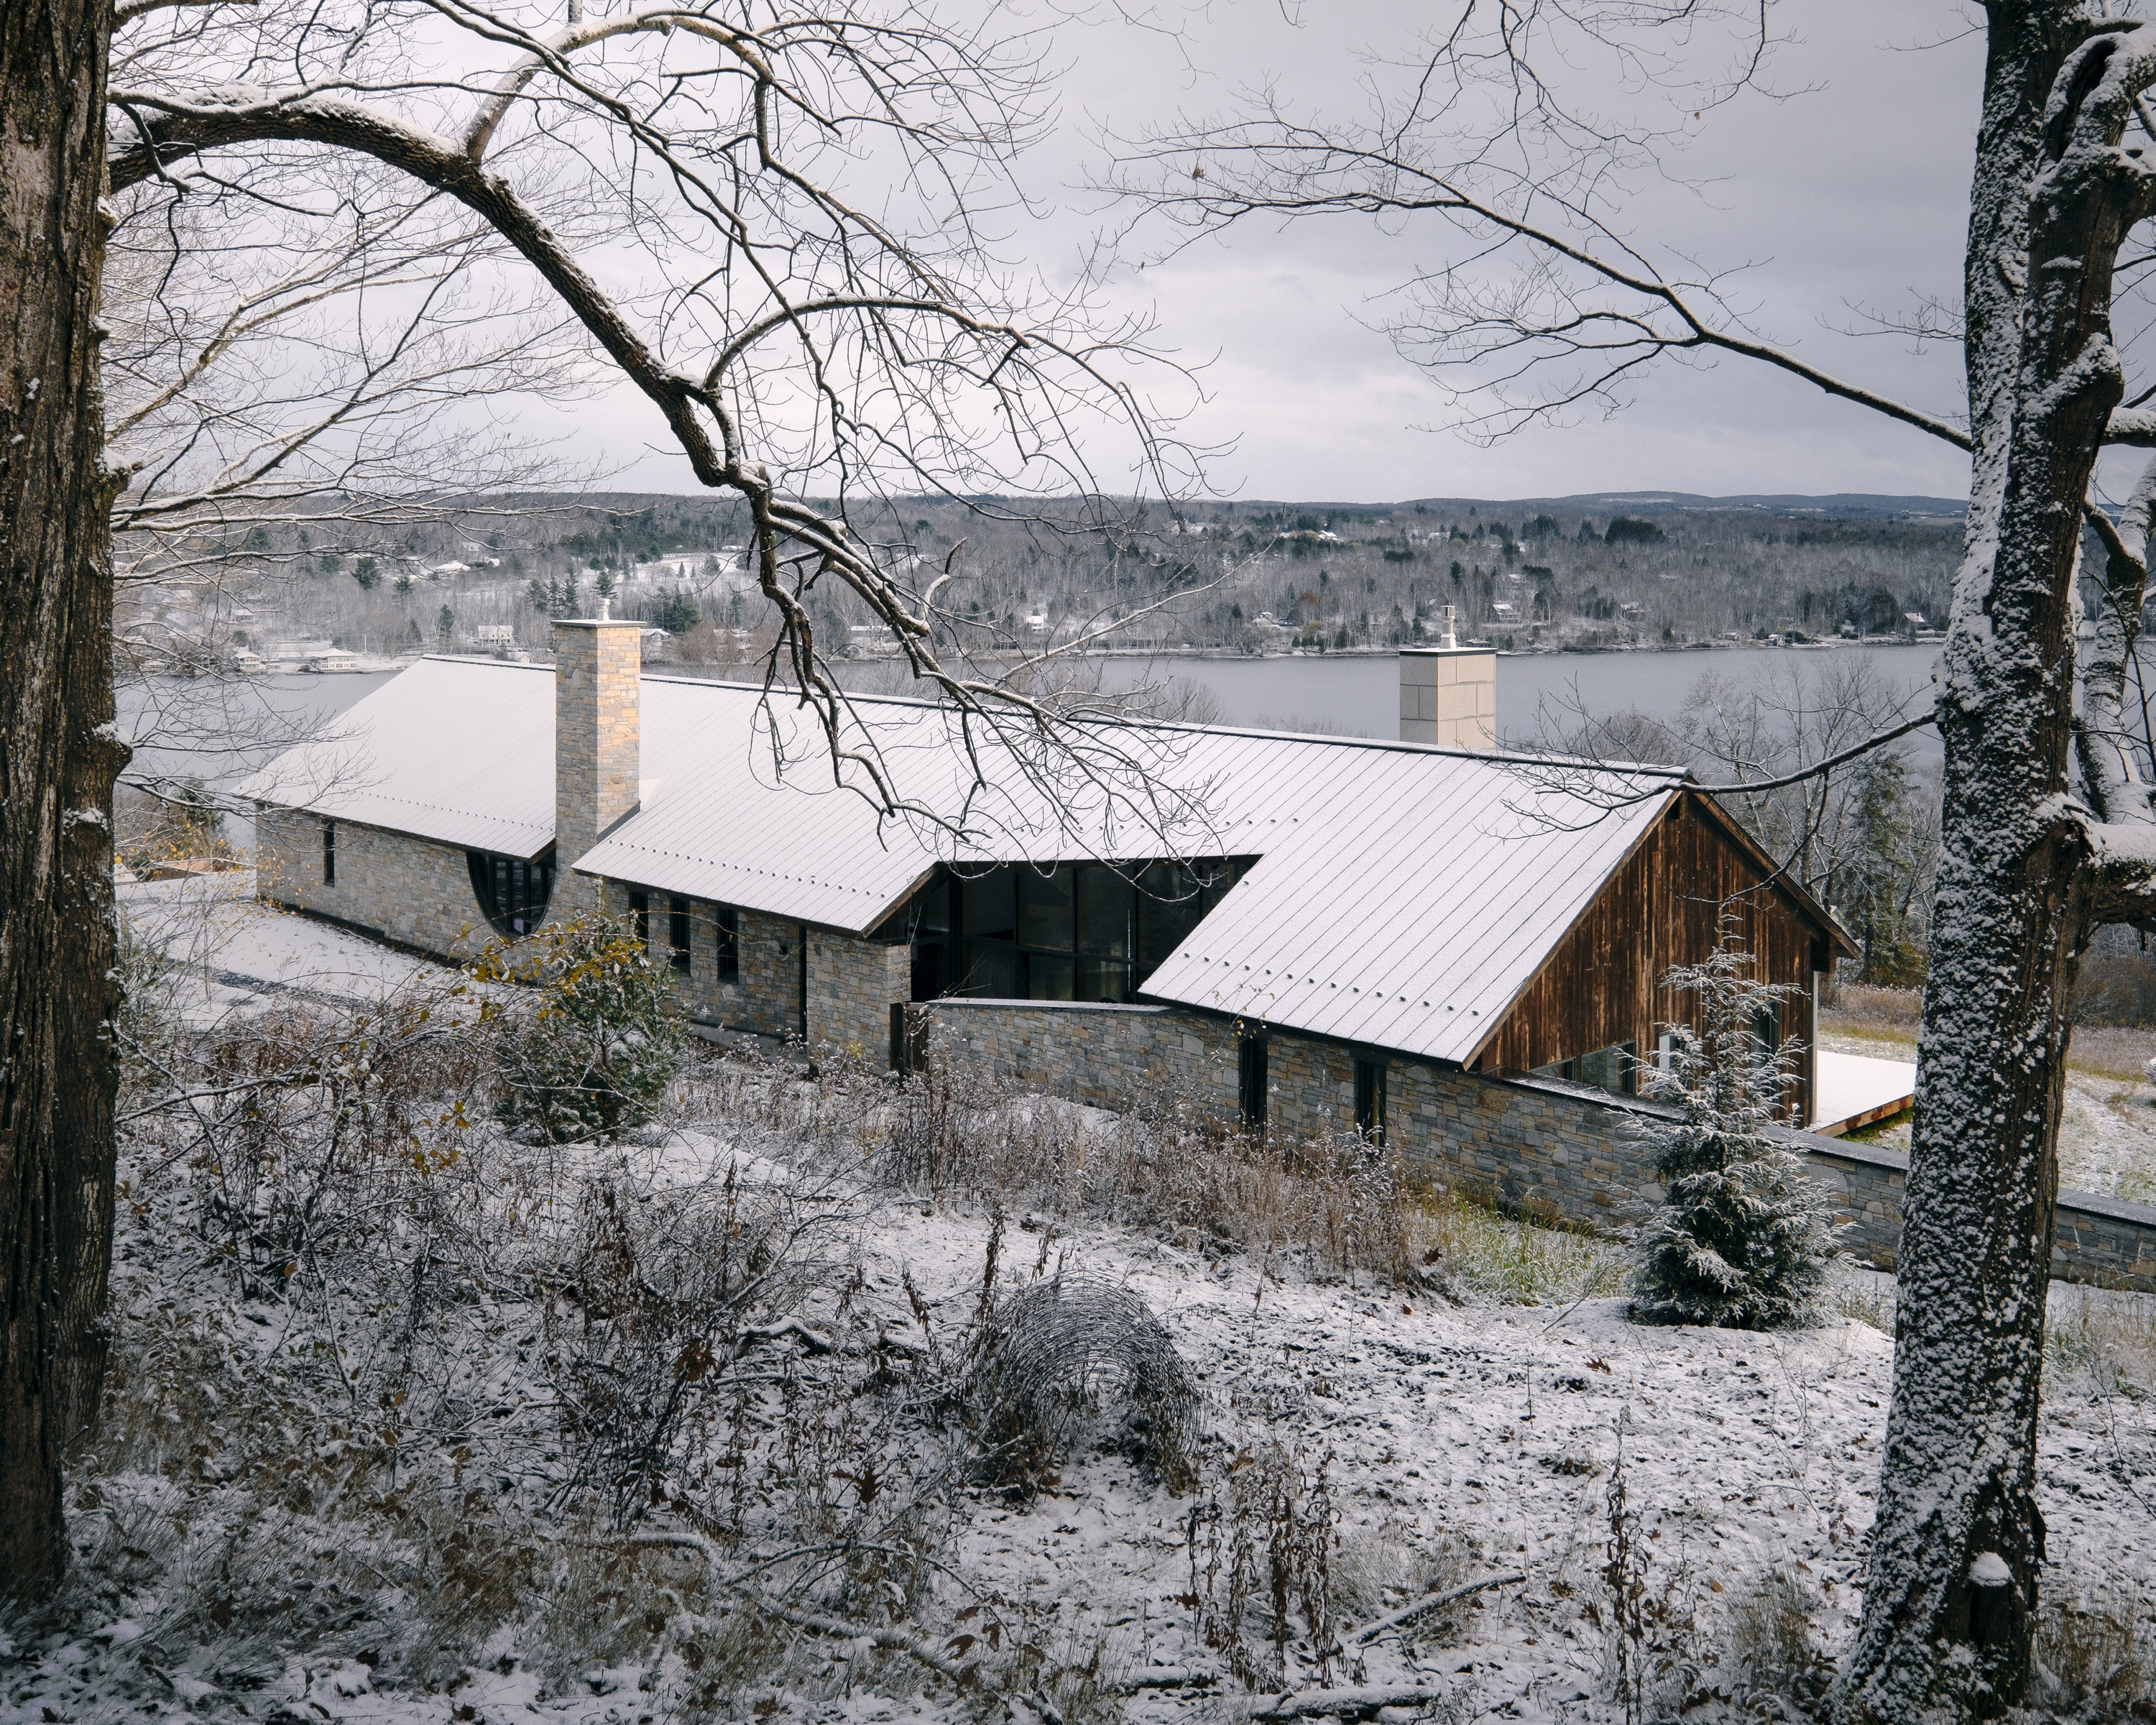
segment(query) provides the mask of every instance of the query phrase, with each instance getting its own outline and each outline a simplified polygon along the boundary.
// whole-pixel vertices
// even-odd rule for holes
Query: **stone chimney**
[[[558,919],[595,911],[599,906],[598,884],[573,873],[573,864],[610,829],[637,809],[640,793],[639,688],[642,624],[635,620],[611,620],[603,608],[598,619],[555,621],[552,630],[555,664],[556,872],[549,914]]]
[[[1447,627],[1442,646],[1403,649],[1399,657],[1400,697],[1399,737],[1402,741],[1466,749],[1490,749],[1496,745],[1496,653],[1489,648],[1460,647],[1452,624],[1452,608],[1446,607]]]

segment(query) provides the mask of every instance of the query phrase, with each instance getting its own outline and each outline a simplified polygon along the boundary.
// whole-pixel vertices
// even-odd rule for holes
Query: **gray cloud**
[[[1420,494],[1521,495],[1664,487],[1703,492],[1858,490],[1959,495],[1967,464],[1956,450],[1764,369],[1731,360],[1702,368],[1663,363],[1617,418],[1531,430],[1486,449],[1446,431],[1446,399],[1368,326],[1412,270],[1439,260],[1450,236],[1434,228],[1390,234],[1344,218],[1288,228],[1252,226],[1110,279],[1111,303],[1154,313],[1163,342],[1196,362],[1210,398],[1188,424],[1198,440],[1235,444],[1214,471],[1221,487],[1250,495],[1375,501]],[[1956,293],[1983,58],[1975,37],[1912,49],[1959,31],[1961,14],[1948,4],[1816,0],[1784,11],[1801,37],[1778,50],[1772,76],[1786,100],[1748,95],[1710,119],[1678,165],[1698,187],[1650,182],[1628,202],[1630,235],[1723,269],[1748,264],[1732,290],[1761,335],[1794,347],[1812,362],[1943,413],[1958,407],[1958,350],[1941,347],[1912,356],[1902,339],[1843,335],[1854,305],[1898,310],[1917,292]],[[1025,172],[1047,215],[1014,228],[1004,253],[1067,279],[1091,236],[1118,217],[1081,189],[1101,169],[1097,136],[1225,107],[1237,90],[1271,80],[1319,110],[1350,111],[1366,46],[1398,54],[1435,17],[1427,6],[1218,0],[1183,17],[1182,44],[1114,19],[1057,30],[1061,125]],[[578,445],[623,469],[619,482],[644,489],[690,489],[679,458],[638,453],[665,439],[655,413],[618,393],[575,414]],[[1613,110],[1657,100],[1614,81],[1597,95]],[[1133,239],[1158,244],[1167,236],[1142,225]]]

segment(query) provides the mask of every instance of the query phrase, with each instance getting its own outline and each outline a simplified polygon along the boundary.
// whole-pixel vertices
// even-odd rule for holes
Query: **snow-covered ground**
[[[249,1014],[270,1009],[280,1001],[350,1002],[405,986],[424,977],[446,975],[444,968],[326,922],[280,910],[255,900],[254,870],[239,869],[195,877],[121,885],[116,896],[133,936],[162,950],[187,984],[172,998],[189,1024],[205,1029],[234,1013]]]
[[[460,1106],[411,1110],[389,1156],[333,1156],[314,1183],[298,1132],[262,1152],[247,1121],[212,1155],[185,1121],[149,1122],[124,1156],[109,1432],[68,1481],[85,1587],[72,1622],[0,1624],[0,1725],[163,1720],[613,1725],[706,1719],[854,1725],[1178,1725],[1251,1719],[1290,1693],[1306,1717],[1616,1722],[1609,1540],[1620,1509],[1644,1563],[1640,1641],[1689,1720],[1755,1717],[1779,1602],[1820,1658],[1845,1645],[1857,1612],[1891,1380],[1892,1280],[1844,1271],[1819,1328],[1770,1335],[1632,1325],[1579,1242],[1540,1247],[1515,1223],[1432,1225],[1453,1255],[1407,1286],[1332,1272],[1318,1249],[1240,1250],[1237,1226],[1202,1210],[1113,1223],[1027,1199],[1025,1153],[1110,1155],[1116,1122],[1038,1098],[1006,1098],[972,1141],[975,1173],[897,1183],[898,1106],[879,1082],[715,1062],[681,1086],[672,1125],[613,1147],[521,1147]],[[2111,1702],[2156,1707],[2156,1300],[2055,1286],[2039,1459],[2050,1548],[2044,1597],[2122,1625]],[[1030,1499],[976,1475],[954,1407],[982,1312],[1050,1277],[1127,1291],[1163,1325],[1201,1401],[1194,1487],[1173,1491],[1121,1423],[1113,1395]],[[196,1021],[443,979],[434,968],[246,900],[244,876],[130,888],[129,915],[173,954]],[[575,1454],[602,1401],[577,1402],[643,1358],[660,1389],[729,1380],[629,1504],[630,1520]],[[804,1539],[858,1539],[875,1507],[914,1491],[922,1510],[902,1531],[926,1553],[904,1588],[881,1571],[783,1594],[824,1628],[740,1613]],[[716,1356],[666,1327],[761,1207],[802,1273],[775,1277]],[[1317,1622],[1298,1582],[1278,1645],[1265,1565],[1291,1547],[1325,1572],[1331,1622]],[[1367,1631],[1428,1591],[1517,1574],[1394,1632]],[[1239,1538],[1256,1575],[1235,1641],[1221,1632]],[[752,1513],[722,1538],[728,1482],[753,1481]],[[1280,1204],[1279,1174],[1211,1190]],[[870,1630],[911,1638],[947,1668],[869,1642]],[[1229,1673],[1236,1659],[1278,1672],[1256,1693]],[[1474,1290],[1531,1286],[1543,1304],[1504,1303]],[[637,1568],[657,1536],[685,1568]],[[306,1187],[297,1210],[271,1202],[279,1180]],[[1539,1250],[1555,1273],[1517,1273]]]
[[[1289,1686],[1421,1690],[1435,1709],[1379,1718],[1611,1721],[1605,1583],[1613,1469],[1623,1443],[1625,1491],[1645,1553],[1656,1637],[1700,1662],[1699,1694],[1729,1693],[1731,1617],[1780,1576],[1808,1605],[1816,1640],[1830,1651],[1852,1627],[1886,1415],[1892,1343],[1875,1324],[1836,1315],[1820,1329],[1776,1335],[1637,1327],[1610,1298],[1534,1307],[1471,1303],[1175,1248],[1142,1231],[1087,1224],[1049,1236],[1013,1228],[1004,1245],[1005,1294],[1045,1273],[1104,1279],[1138,1296],[1166,1327],[1203,1394],[1204,1431],[1197,1491],[1179,1497],[1121,1452],[1085,1443],[1029,1504],[982,1486],[960,1491],[941,1560],[952,1579],[924,1635],[947,1649],[993,1615],[1025,1625],[1091,1673],[1087,1718],[1169,1722],[1240,1718],[1256,1702],[1223,1677],[1223,1655],[1200,1635],[1190,1542],[1194,1506],[1229,1499],[1235,1473],[1268,1445],[1282,1446],[1307,1486],[1322,1469],[1337,1506],[1336,1656],[1291,1644]],[[496,1635],[445,1695],[376,1689],[371,1669],[341,1650],[285,1647],[283,1676],[245,1696],[131,1653],[157,1601],[116,1601],[110,1620],[71,1640],[16,1648],[0,1668],[0,1722],[201,1717],[390,1725],[539,1719],[613,1725],[677,1717],[678,1702],[639,1690],[636,1668],[593,1670],[551,1688],[538,1675],[544,1611]],[[2041,1461],[2051,1597],[2148,1599],[2156,1573],[2156,1406],[2062,1348],[2042,1414]],[[811,1370],[807,1337],[860,1358],[886,1336],[960,1332],[977,1302],[990,1223],[963,1206],[884,1199],[863,1214],[844,1250],[858,1274],[801,1308],[805,1342],[782,1351],[782,1371]],[[742,1689],[708,1717],[860,1722],[980,1719],[979,1697],[852,1681],[863,1645],[834,1637],[781,1681]],[[170,1284],[182,1256],[126,1245],[117,1285],[124,1324],[193,1301],[193,1322],[251,1344],[284,1317]],[[1524,1577],[1450,1609],[1430,1632],[1355,1645],[1355,1628],[1430,1586],[1516,1571]],[[687,1134],[650,1149],[643,1172],[662,1183],[697,1181],[732,1153],[720,1137]],[[2054,1322],[2123,1319],[2150,1327],[2148,1303],[2059,1289]],[[1840,1299],[1850,1309],[1892,1310],[1885,1279],[1853,1275]],[[1018,1695],[987,1715],[1029,1724],[1048,1715]],[[740,1164],[745,1181],[784,1180],[785,1169],[767,1160]]]

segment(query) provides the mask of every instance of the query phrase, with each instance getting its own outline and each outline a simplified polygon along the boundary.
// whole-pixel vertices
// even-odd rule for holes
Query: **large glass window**
[[[545,920],[554,876],[554,855],[551,849],[536,859],[528,860],[469,851],[468,864],[475,896],[486,918],[497,932],[506,937],[519,937],[533,932]]]
[[[933,881],[919,893],[907,913],[912,949],[912,990],[916,1000],[945,995],[1122,1003],[1132,999],[1140,983],[1216,904],[1248,864],[1242,859],[1204,865],[1063,863],[1047,869],[1005,865],[969,875],[961,870]]]
[[[1017,873],[1020,906],[1018,943],[1025,947],[1068,952],[1072,948],[1075,868],[1067,863],[1042,873],[1025,869]]]

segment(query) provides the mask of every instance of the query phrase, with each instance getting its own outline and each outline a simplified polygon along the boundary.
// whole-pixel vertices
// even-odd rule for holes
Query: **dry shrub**
[[[793,1311],[842,1273],[821,1251],[821,1240],[846,1209],[841,1204],[807,1202],[782,1181],[745,1182],[732,1156],[706,1179],[660,1189],[619,1174],[592,1178],[579,1192],[566,1260],[542,1289],[543,1368],[559,1396],[569,1463],[554,1491],[561,1502],[591,1491],[608,1498],[617,1525],[625,1525],[653,1504],[694,1497],[708,1521],[737,1480],[741,1421],[747,1413],[729,1368],[756,1338],[757,1315]]]
[[[1433,1594],[1458,1586],[1476,1574],[1479,1568],[1472,1545],[1460,1534],[1442,1527],[1427,1538],[1399,1522],[1387,1522],[1373,1527],[1341,1531],[1332,1567],[1332,1595],[1345,1620],[1364,1624]],[[1398,1631],[1407,1644],[1426,1641],[1444,1645],[1457,1640],[1486,1597],[1476,1593],[1411,1620]]]
[[[2037,1691],[2051,1717],[2108,1725],[2108,1722],[2156,1718],[2156,1626],[2151,1624],[2144,1590],[2116,1579],[2096,1584],[2076,1579],[2047,1588],[2041,1604],[2036,1628]]]
[[[2050,1394],[2071,1387],[2087,1389],[2100,1399],[2122,1394],[2140,1399],[2156,1389],[2156,1296],[2053,1282],[2047,1298],[2046,1340],[2046,1392]]]
[[[1822,1000],[1820,1027],[1823,1034],[1913,1041],[1921,1021],[1922,997],[1920,990],[1842,983],[1835,988],[1831,1002]]]
[[[187,778],[168,783],[159,795],[126,783],[115,788],[114,809],[115,855],[122,864],[140,875],[165,865],[210,861],[232,865],[237,855],[224,830],[224,812],[220,800],[198,778]]]
[[[2070,1014],[2073,1022],[2067,1060],[2070,1068],[2123,1081],[2140,1080],[2147,1063],[2156,1052],[2156,961],[2144,956],[2091,953],[2085,959]],[[1837,988],[1833,1004],[1822,1003],[1820,1027],[1823,1034],[1914,1044],[1921,1025],[1922,995],[1918,991],[1845,984]]]
[[[1299,1452],[1276,1442],[1246,1448],[1227,1465],[1220,1485],[1190,1510],[1185,1523],[1190,1571],[1188,1595],[1202,1640],[1221,1654],[1235,1678],[1252,1692],[1329,1685],[1339,1650],[1333,1618],[1333,1566],[1337,1542],[1337,1512],[1329,1479],[1330,1454],[1306,1472]],[[1299,1614],[1302,1643],[1311,1652],[1306,1663],[1291,1657]]]
[[[1157,1096],[1131,1113],[1111,1114],[1034,1096],[1013,1096],[1009,1086],[979,1069],[938,1055],[898,1090],[881,1111],[875,1165],[891,1183],[938,1198],[963,1196],[1012,1209],[1039,1207],[1054,1215],[1091,1217],[1153,1231],[1172,1245],[1211,1256],[1237,1250],[1269,1259],[1300,1255],[1320,1274],[1377,1276],[1398,1286],[1423,1281],[1413,1208],[1419,1192],[1400,1156],[1349,1134],[1301,1140],[1232,1131],[1186,1096]]]
[[[966,1393],[993,1478],[1030,1493],[1070,1451],[1082,1428],[1103,1416],[1116,1416],[1119,1447],[1158,1469],[1171,1491],[1183,1492],[1195,1483],[1194,1456],[1199,1435],[1199,1394],[1169,1335],[1142,1301],[1125,1289],[1090,1278],[1058,1276],[1006,1297],[987,1316]]]
[[[1727,1613],[1723,1646],[1717,1653],[1716,1686],[1727,1692],[1740,1709],[1748,1712],[1772,1709],[1779,1701],[1806,1707],[1822,1697],[1833,1675],[1833,1666],[1812,1640],[1811,1629],[1819,1602],[1793,1569],[1776,1564],[1729,1591],[1736,1601]]]
[[[2076,1025],[2097,1025],[2156,1030],[2156,957],[2144,950],[2104,951],[2100,949],[2084,955],[2076,978],[2070,1009]]]
[[[2126,1082],[2143,1081],[2148,1060],[2156,1055],[2156,1030],[2080,1023],[2071,1027],[2066,1061],[2071,1070]]]
[[[1462,1290],[1502,1302],[1529,1305],[1621,1292],[1630,1266],[1623,1247],[1551,1219],[1537,1218],[1532,1201],[1518,1205],[1510,1216],[1455,1193],[1440,1191],[1423,1199],[1414,1223],[1424,1258]]]

